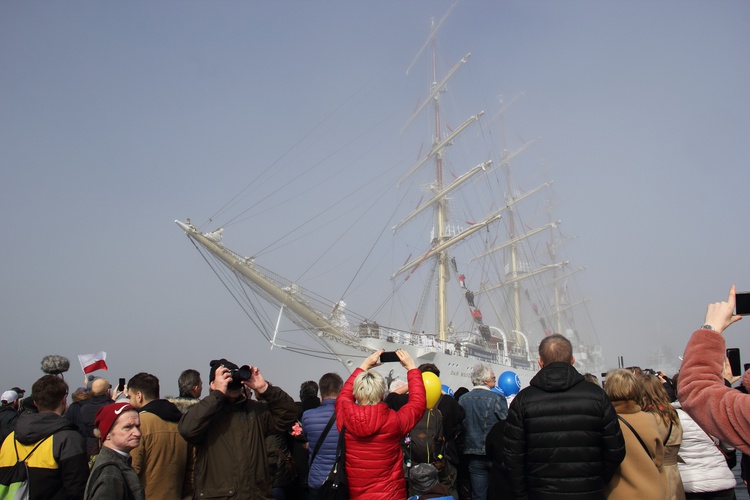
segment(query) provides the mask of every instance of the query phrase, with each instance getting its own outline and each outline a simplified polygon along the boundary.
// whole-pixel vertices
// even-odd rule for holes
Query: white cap
[[[18,399],[18,395],[16,391],[10,390],[3,392],[2,396],[0,398],[3,402],[9,403],[9,404],[14,402]]]

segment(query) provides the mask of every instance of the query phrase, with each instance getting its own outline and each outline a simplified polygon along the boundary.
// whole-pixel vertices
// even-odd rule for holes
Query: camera
[[[645,368],[644,370],[643,368],[643,373],[650,375],[657,376],[659,375],[657,371],[653,369],[649,368]]]
[[[239,368],[234,369],[230,369],[230,373],[232,377],[232,384],[238,385],[245,381],[249,380],[252,376],[252,371],[251,367],[247,365],[244,365]]]
[[[220,367],[225,367],[231,376],[231,380],[227,386],[232,389],[238,389],[242,387],[242,382],[250,380],[252,377],[252,368],[248,365],[244,365],[238,368],[237,365],[223,358],[218,360],[213,360],[210,362],[211,372],[211,380],[213,380],[214,372]]]

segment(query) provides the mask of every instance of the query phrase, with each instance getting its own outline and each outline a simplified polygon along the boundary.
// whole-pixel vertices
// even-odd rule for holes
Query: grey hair
[[[179,397],[184,398],[193,398],[193,388],[201,384],[201,377],[199,372],[194,369],[185,369],[180,375],[178,381]]]
[[[478,363],[473,367],[471,375],[471,380],[473,385],[476,386],[485,385],[487,380],[493,377],[493,373],[491,368],[486,364],[482,363]]]

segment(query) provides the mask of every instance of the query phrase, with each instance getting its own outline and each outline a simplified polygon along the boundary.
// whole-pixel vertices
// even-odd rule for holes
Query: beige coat
[[[186,441],[178,432],[178,423],[167,421],[152,413],[143,410],[140,414],[141,441],[140,446],[131,451],[132,465],[143,485],[146,498],[150,499],[171,500],[180,500],[185,496],[190,494],[192,462],[193,458]]]
[[[661,470],[664,459],[664,448],[656,420],[653,414],[642,412],[639,405],[632,401],[615,401],[613,405],[618,415],[626,420],[635,430],[641,438],[648,449],[648,454],[626,423],[620,422],[621,431],[625,440],[626,456],[605,490],[606,498],[616,500],[664,500],[666,496],[666,490],[662,483]]]
[[[679,422],[673,426],[670,433],[669,425],[665,424],[663,420],[657,416],[657,422],[660,436],[666,443],[664,455],[664,460],[661,472],[662,480],[667,489],[667,494],[666,498],[670,500],[685,500],[686,497],[682,481],[677,464],[678,455],[682,440],[683,429]]]

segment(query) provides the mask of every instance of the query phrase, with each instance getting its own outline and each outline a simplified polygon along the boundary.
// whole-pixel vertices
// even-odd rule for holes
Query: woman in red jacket
[[[406,370],[409,390],[409,402],[397,411],[390,409],[383,401],[386,390],[386,384],[382,374],[370,369],[378,365],[382,350],[374,353],[364,360],[361,366],[353,372],[344,385],[335,403],[336,421],[340,432],[345,425],[346,469],[351,499],[388,500],[407,497],[407,489],[404,474],[401,441],[423,416],[426,406],[426,396],[421,374],[408,352],[401,350],[396,351],[398,358]]]

